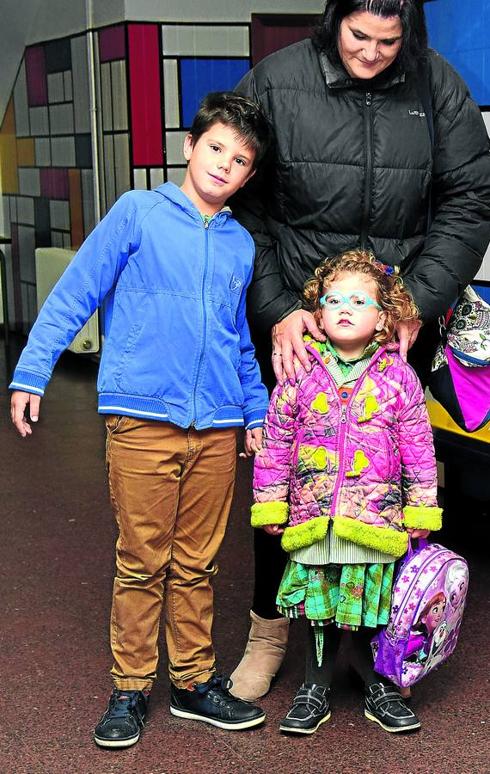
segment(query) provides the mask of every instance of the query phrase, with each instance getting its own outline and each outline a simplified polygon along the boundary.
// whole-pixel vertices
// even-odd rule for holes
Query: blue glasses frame
[[[332,311],[340,308],[347,304],[353,311],[362,311],[373,305],[378,310],[383,309],[377,302],[370,297],[362,290],[354,290],[346,296],[337,291],[327,292],[319,299],[320,305]],[[354,300],[356,298],[361,302],[356,304]],[[329,303],[330,300],[334,303]]]

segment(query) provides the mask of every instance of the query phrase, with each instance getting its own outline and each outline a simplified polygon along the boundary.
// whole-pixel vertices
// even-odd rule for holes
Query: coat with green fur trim
[[[307,345],[311,363],[311,371],[298,367],[294,384],[278,385],[273,392],[264,428],[263,450],[256,456],[254,471],[254,504],[252,508],[252,525],[256,527],[275,524],[285,527],[282,539],[283,549],[290,551],[313,544],[326,536],[330,520],[337,536],[397,557],[405,553],[408,543],[407,528],[438,530],[441,525],[441,510],[437,504],[437,474],[432,432],[420,383],[413,369],[402,360],[395,345],[379,349],[357,382],[347,404],[343,406],[335,383],[326,366],[330,354],[321,355],[313,342]]]

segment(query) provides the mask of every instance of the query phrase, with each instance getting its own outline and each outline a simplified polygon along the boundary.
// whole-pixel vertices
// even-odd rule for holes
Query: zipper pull
[[[372,93],[368,92],[366,92],[366,104],[368,107],[371,106],[372,102]]]
[[[346,408],[344,407],[342,407],[341,412],[341,422],[343,425],[346,421]]]

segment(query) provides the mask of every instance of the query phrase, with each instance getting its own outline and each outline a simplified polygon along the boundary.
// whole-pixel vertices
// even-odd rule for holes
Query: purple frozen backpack
[[[393,588],[389,624],[371,641],[375,662],[374,667],[377,672],[393,681],[397,686],[406,687],[418,681],[448,658],[455,648],[462,619],[468,585],[468,566],[466,560],[452,551],[438,544],[420,540],[416,551],[410,545],[405,559],[399,569]]]

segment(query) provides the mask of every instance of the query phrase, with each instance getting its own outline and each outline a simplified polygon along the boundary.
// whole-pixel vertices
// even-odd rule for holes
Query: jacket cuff
[[[9,390],[18,390],[36,394],[42,396],[44,395],[45,388],[50,378],[43,377],[28,371],[16,369],[14,373],[12,381],[9,386]]]
[[[442,509],[438,507],[422,506],[406,506],[403,510],[404,520],[404,524],[406,528],[427,530],[433,531],[441,529],[442,523]]]
[[[289,512],[289,507],[287,503],[280,501],[271,501],[267,502],[255,503],[251,509],[251,521],[252,527],[261,527],[272,524],[283,524],[287,523]]]
[[[315,517],[307,522],[302,523],[286,528],[283,534],[281,541],[282,548],[288,552],[308,547],[318,542],[326,537],[329,523],[329,517]]]
[[[266,409],[260,409],[248,412],[244,412],[244,416],[245,430],[249,430],[258,427],[262,427],[264,423]]]
[[[390,556],[398,558],[406,553],[408,546],[408,536],[407,532],[403,530],[399,531],[389,527],[381,527],[359,521],[355,519],[338,516],[334,518],[333,525],[335,535],[340,538],[344,539],[365,547],[380,551]]]

